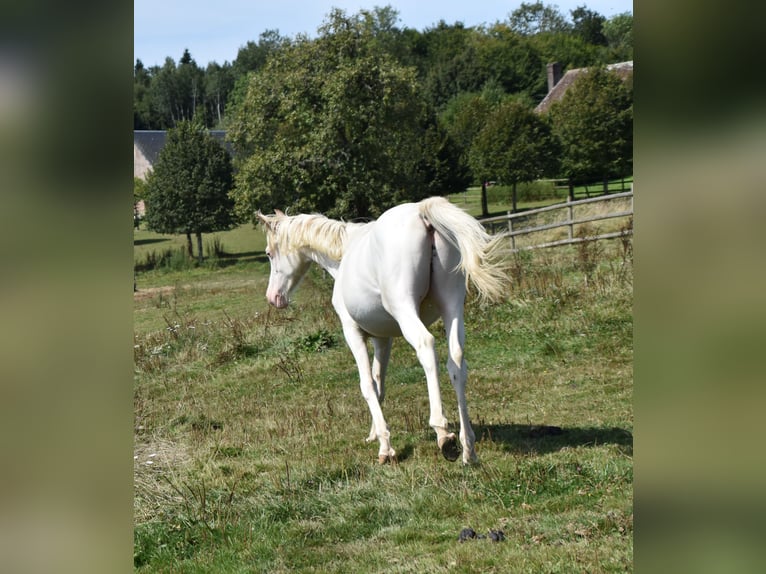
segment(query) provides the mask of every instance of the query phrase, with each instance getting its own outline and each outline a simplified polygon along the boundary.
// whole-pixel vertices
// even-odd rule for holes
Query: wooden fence
[[[487,218],[479,220],[491,234],[501,233],[510,238],[512,250],[517,251],[548,247],[621,237],[632,235],[632,224],[624,226],[619,230],[591,235],[575,234],[575,226],[606,220],[633,216],[633,191],[612,194],[570,202],[566,202],[532,210]],[[613,201],[620,199],[630,199],[630,208],[626,209],[575,218],[575,209],[581,206],[603,202]],[[517,247],[516,240],[519,236],[535,233],[567,226],[567,238]],[[568,210],[567,217],[564,221],[560,221],[529,227],[523,226],[540,215],[558,210]]]

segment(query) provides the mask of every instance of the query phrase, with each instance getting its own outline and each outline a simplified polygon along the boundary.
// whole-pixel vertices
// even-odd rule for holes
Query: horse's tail
[[[476,219],[442,197],[431,197],[419,203],[421,216],[448,242],[459,251],[461,258],[456,270],[462,271],[466,278],[466,283],[472,283],[481,298],[497,301],[507,293],[508,278],[502,252],[504,243],[503,236],[491,236]]]

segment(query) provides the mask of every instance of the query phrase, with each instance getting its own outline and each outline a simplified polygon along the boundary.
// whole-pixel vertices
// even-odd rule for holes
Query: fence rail
[[[562,203],[527,211],[515,213],[509,212],[505,215],[481,219],[479,220],[492,234],[499,233],[498,228],[503,229],[500,233],[510,238],[512,250],[517,251],[571,244],[614,238],[632,235],[632,226],[616,231],[585,236],[575,236],[574,226],[598,221],[633,216],[633,191],[619,193]],[[578,218],[574,218],[574,209],[580,206],[615,200],[619,199],[630,199],[630,208],[604,214],[590,215]],[[516,238],[523,235],[554,229],[568,226],[568,235],[566,239],[548,241],[516,248]],[[568,210],[567,220],[530,227],[518,228],[519,224],[526,222],[542,213],[558,211],[564,209]]]

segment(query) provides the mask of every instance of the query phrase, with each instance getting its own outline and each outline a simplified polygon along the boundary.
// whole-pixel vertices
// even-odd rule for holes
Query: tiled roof
[[[535,111],[539,113],[547,112],[552,104],[562,99],[567,90],[582,73],[589,69],[587,68],[575,68],[567,71],[559,81],[548,93],[542,101],[536,106]],[[629,61],[612,64],[605,66],[607,70],[615,72],[624,80],[633,70],[633,60]]]

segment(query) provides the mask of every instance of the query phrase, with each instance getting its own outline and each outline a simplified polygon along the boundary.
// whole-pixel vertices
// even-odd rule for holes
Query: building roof
[[[162,130],[134,130],[134,146],[139,148],[149,163],[153,165],[156,161],[160,151],[164,146],[166,139],[166,131]]]
[[[568,89],[580,75],[590,68],[575,68],[567,71],[536,107],[535,111],[539,113],[547,112],[553,103],[561,100]],[[633,71],[633,60],[607,65],[606,69],[618,74],[624,81]]]
[[[164,130],[134,130],[134,146],[137,146],[152,166],[155,163],[160,151],[165,146],[167,132]],[[231,155],[232,152],[230,143],[225,140],[226,130],[210,130],[209,133],[220,142]]]

